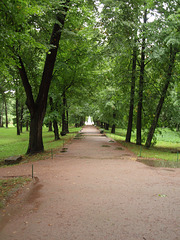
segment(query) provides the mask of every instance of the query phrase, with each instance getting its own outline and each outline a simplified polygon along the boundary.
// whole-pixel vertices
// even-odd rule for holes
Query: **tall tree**
[[[132,70],[131,83],[131,87],[130,102],[129,111],[128,126],[126,136],[126,142],[130,142],[131,138],[132,127],[133,121],[133,112],[134,108],[135,88],[136,72],[136,68],[137,54],[137,46],[135,45],[133,49],[133,57]]]
[[[44,149],[42,137],[42,130],[43,120],[45,115],[47,103],[48,93],[51,81],[55,62],[61,36],[65,21],[66,14],[68,9],[69,0],[63,1],[60,9],[57,10],[56,17],[57,23],[54,24],[53,29],[51,36],[50,42],[51,48],[46,56],[46,59],[42,76],[42,78],[37,97],[35,101],[32,92],[32,88],[29,82],[25,67],[21,56],[18,56],[19,60],[19,68],[18,66],[19,71],[27,97],[27,105],[31,116],[29,144],[27,154],[31,154],[45,150]]]
[[[165,83],[161,93],[161,96],[155,112],[153,121],[148,134],[145,146],[148,147],[150,147],[151,143],[158,121],[161,111],[163,105],[167,92],[169,86],[172,78],[172,73],[175,60],[176,53],[171,44],[170,49],[169,60],[169,64],[166,77]]]
[[[143,28],[142,39],[141,54],[140,71],[139,83],[138,98],[138,103],[137,118],[137,122],[136,126],[137,130],[136,143],[137,145],[141,145],[141,139],[142,121],[142,116],[143,98],[143,94],[144,82],[145,64],[145,56],[146,40],[145,29],[145,25],[147,22],[147,14],[146,3],[145,6],[143,21]]]

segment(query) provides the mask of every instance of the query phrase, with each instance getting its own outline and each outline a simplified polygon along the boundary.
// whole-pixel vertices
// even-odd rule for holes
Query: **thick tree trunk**
[[[54,119],[53,124],[54,132],[55,136],[55,140],[59,140],[60,139],[58,125],[56,119],[55,121]]]
[[[171,45],[170,53],[169,66],[167,74],[166,82],[162,91],[162,93],[159,102],[157,106],[155,115],[151,126],[149,131],[148,136],[146,141],[145,146],[149,148],[151,144],[152,139],[156,128],[161,111],[166,95],[168,87],[171,81],[172,72],[175,60],[176,53],[173,50]]]
[[[17,96],[16,99],[16,123],[17,131],[17,135],[20,135],[20,129],[19,116],[19,102]]]
[[[136,75],[136,68],[137,54],[137,50],[136,45],[133,50],[133,59],[132,68],[131,85],[131,89],[130,102],[129,113],[128,126],[126,136],[126,142],[130,142],[131,138],[132,126],[133,122],[133,118],[134,102],[135,85]]]
[[[50,43],[53,47],[51,48],[46,56],[46,60],[45,62],[44,69],[38,95],[36,101],[34,100],[31,86],[28,79],[23,62],[19,55],[19,62],[20,64],[19,71],[23,84],[26,93],[27,99],[26,103],[30,112],[31,118],[30,131],[29,146],[27,152],[28,154],[32,154],[38,152],[40,152],[44,150],[42,138],[42,125],[46,110],[49,88],[51,83],[54,66],[55,63],[60,40],[65,21],[66,13],[68,9],[67,5],[69,4],[70,0],[66,0],[65,3],[62,3],[62,7],[58,12],[56,16],[58,23],[55,23],[53,29],[50,41]]]
[[[141,138],[142,120],[142,113],[143,97],[144,79],[145,61],[145,45],[146,47],[145,38],[145,32],[144,32],[143,33],[142,45],[141,54],[141,65],[140,70],[139,87],[139,91],[138,96],[139,94],[138,103],[137,120],[136,129],[137,127],[136,139],[136,143],[137,145],[141,145]],[[144,15],[144,24],[146,24],[147,20],[147,10],[145,10]],[[144,28],[143,30],[144,31]]]
[[[44,116],[44,114],[42,114],[41,110],[37,108],[37,109],[31,117],[30,128],[29,140],[29,144],[27,152],[27,154],[33,154],[44,151],[43,141],[42,136],[42,128]]]

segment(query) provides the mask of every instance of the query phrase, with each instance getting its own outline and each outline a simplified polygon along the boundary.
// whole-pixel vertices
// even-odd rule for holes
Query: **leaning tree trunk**
[[[133,118],[134,102],[135,85],[136,75],[136,68],[137,54],[137,50],[136,45],[133,50],[133,60],[132,69],[131,86],[131,92],[130,99],[129,116],[128,125],[126,137],[126,142],[130,142],[131,138],[132,126],[133,122]]]
[[[149,131],[145,145],[145,146],[149,148],[151,144],[152,139],[156,128],[161,111],[166,95],[168,87],[171,81],[172,72],[175,60],[176,53],[173,50],[171,45],[170,49],[170,53],[169,66],[167,74],[166,82],[162,91],[162,93],[159,102],[157,106],[155,115],[151,126]]]
[[[145,62],[145,45],[146,47],[145,38],[145,32],[143,32],[142,46],[141,53],[141,65],[140,70],[139,87],[139,96],[138,103],[137,118],[137,122],[136,126],[137,130],[136,137],[136,143],[137,145],[141,145],[141,138],[142,120],[142,115],[143,97],[144,80]],[[147,10],[145,10],[144,15],[144,24],[146,24],[147,20]]]
[[[44,149],[42,138],[42,130],[43,120],[45,115],[47,103],[48,94],[53,72],[60,40],[65,21],[66,14],[70,0],[66,0],[65,2],[61,4],[62,8],[57,11],[56,20],[57,20],[53,27],[53,29],[50,41],[50,46],[53,46],[49,51],[47,55],[46,54],[46,59],[43,73],[38,95],[36,100],[34,100],[32,88],[29,82],[23,62],[21,57],[19,55],[19,61],[20,67],[18,67],[19,72],[23,83],[24,88],[26,93],[27,99],[26,103],[30,112],[31,120],[30,129],[29,146],[27,152],[29,154],[33,154],[37,152],[42,152]]]

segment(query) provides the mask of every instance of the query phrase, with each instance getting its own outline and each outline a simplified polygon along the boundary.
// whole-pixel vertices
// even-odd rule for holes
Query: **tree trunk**
[[[107,123],[105,123],[105,130],[109,130],[109,124]]]
[[[2,104],[2,108],[0,110],[1,111],[0,114],[0,127],[3,127],[4,123],[3,125],[3,116],[4,108],[4,104]]]
[[[16,121],[17,131],[17,135],[20,135],[20,130],[19,117],[19,102],[17,96],[16,99]]]
[[[8,117],[7,104],[5,96],[4,98],[5,110],[6,124],[6,128],[8,128]]]
[[[49,121],[48,127],[48,131],[51,132],[52,130],[52,121]]]
[[[23,106],[21,106],[20,119],[20,131],[22,134],[23,126],[23,114],[24,110]]]
[[[138,47],[134,46],[133,53],[133,59],[132,68],[131,85],[131,92],[130,99],[129,116],[128,125],[126,137],[126,142],[130,142],[131,140],[131,136],[133,120],[134,101],[135,86],[136,74],[136,69],[137,53],[137,48]]]
[[[146,141],[145,146],[149,148],[151,144],[152,139],[156,128],[161,111],[166,95],[168,87],[171,81],[172,72],[175,60],[176,53],[173,50],[171,45],[170,49],[170,53],[169,66],[168,70],[165,84],[163,89],[162,92],[159,102],[157,106],[155,115],[151,126],[149,131],[148,136]]]
[[[30,129],[29,140],[29,144],[27,152],[27,154],[33,154],[44,151],[43,141],[42,136],[42,127],[43,123],[44,115],[41,111],[41,110],[37,108],[37,112],[36,110],[33,115],[31,115]]]
[[[19,55],[19,60],[20,66],[18,68],[23,84],[26,93],[27,99],[26,103],[30,112],[31,119],[30,130],[29,146],[27,152],[28,154],[32,154],[37,152],[41,152],[44,150],[42,138],[42,125],[46,110],[49,88],[51,83],[54,66],[56,59],[59,43],[64,25],[65,21],[66,14],[70,0],[66,0],[66,2],[62,4],[62,9],[59,9],[58,14],[57,12],[56,18],[58,23],[54,24],[52,33],[50,41],[50,45],[53,46],[49,51],[47,55],[46,54],[46,59],[43,73],[38,95],[36,101],[34,101],[32,90],[32,88],[29,82],[23,62]]]
[[[62,133],[60,134],[65,135],[66,135],[66,97],[65,92],[64,90],[62,97],[63,95],[63,104],[62,119]]]
[[[66,115],[65,128],[66,133],[69,133],[68,122],[69,121],[68,118],[69,118],[67,106],[67,101],[66,104]]]
[[[55,121],[54,119],[53,124],[54,132],[55,136],[55,140],[59,140],[60,139],[58,125],[56,119]]]
[[[26,131],[28,131],[29,123],[28,119],[26,122]]]
[[[146,46],[145,39],[145,34],[144,30],[146,29],[143,29],[143,30],[142,49],[141,50],[141,65],[140,70],[139,87],[139,91],[138,96],[139,94],[138,103],[137,120],[136,129],[137,127],[136,139],[136,143],[137,145],[141,145],[141,138],[142,120],[142,113],[143,97],[144,79],[145,61],[145,44]],[[147,10],[145,10],[144,15],[144,25],[146,24],[147,20]]]
[[[115,124],[112,125],[111,133],[115,134]]]

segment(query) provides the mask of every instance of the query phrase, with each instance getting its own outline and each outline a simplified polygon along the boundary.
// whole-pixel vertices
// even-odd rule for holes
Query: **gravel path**
[[[102,135],[94,126],[86,126],[82,131],[81,137],[74,138],[71,143],[67,145],[67,152],[57,152],[52,159],[43,160],[34,163],[35,178],[34,182],[24,188],[10,203],[5,210],[1,212],[0,231],[0,239],[5,240],[113,240],[180,240],[180,169],[156,168],[150,167],[135,161],[136,157],[119,144]],[[31,164],[23,164],[17,166],[0,169],[0,177],[7,176],[14,176],[31,174]]]

